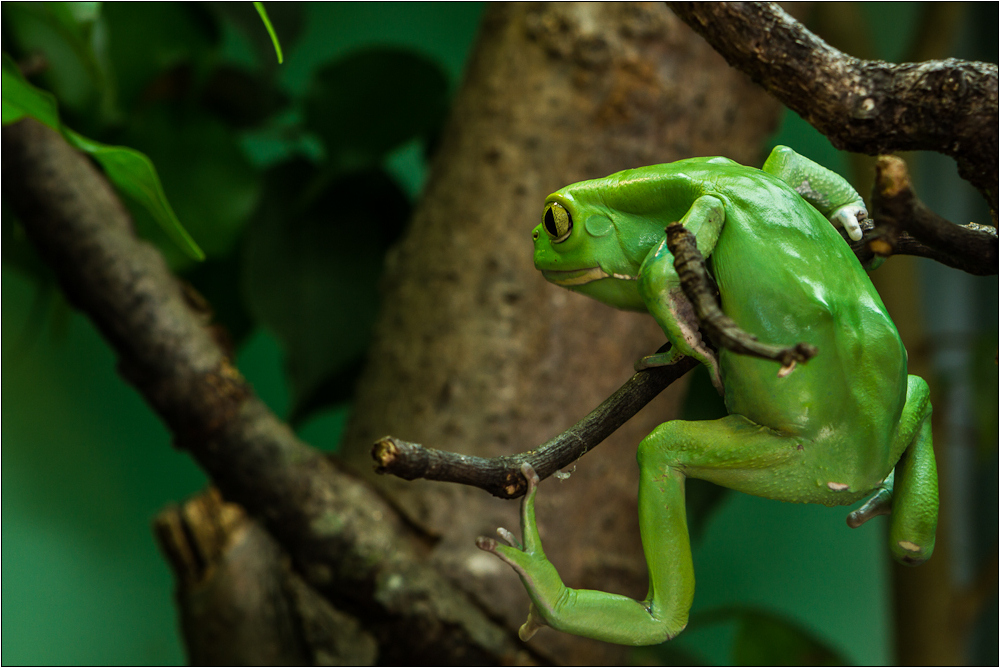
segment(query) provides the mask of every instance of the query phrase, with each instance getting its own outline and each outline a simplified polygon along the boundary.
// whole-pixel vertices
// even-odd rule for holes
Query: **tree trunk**
[[[525,620],[529,601],[514,573],[496,558],[475,548],[477,535],[492,535],[498,526],[517,528],[517,503],[501,501],[478,490],[424,481],[408,482],[371,473],[370,444],[387,434],[442,449],[489,457],[529,450],[573,424],[631,376],[634,360],[655,350],[665,338],[650,317],[616,311],[546,283],[532,265],[531,229],[538,223],[544,196],[564,185],[629,168],[703,155],[725,155],[747,164],[760,165],[762,143],[779,119],[780,106],[726,62],[661,4],[500,4],[489,9],[420,204],[407,235],[387,260],[381,316],[345,439],[343,459],[380,488],[392,502],[426,537],[431,560],[513,631]],[[677,383],[576,466],[571,479],[543,483],[538,499],[538,517],[546,551],[570,586],[608,590],[643,598],[647,584],[636,515],[637,471],[633,456],[637,443],[659,423],[676,417],[683,383]],[[573,664],[615,664],[624,661],[624,649],[543,629],[529,645],[543,660]]]

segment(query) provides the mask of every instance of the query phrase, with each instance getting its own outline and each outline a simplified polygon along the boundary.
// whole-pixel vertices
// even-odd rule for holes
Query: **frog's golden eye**
[[[569,237],[573,228],[573,223],[571,215],[563,206],[556,202],[547,203],[543,216],[543,226],[550,237],[553,243],[558,243],[563,241]]]

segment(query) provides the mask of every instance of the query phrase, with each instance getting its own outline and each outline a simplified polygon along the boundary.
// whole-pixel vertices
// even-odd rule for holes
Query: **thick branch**
[[[944,264],[978,275],[995,275],[998,270],[998,245],[996,228],[971,223],[965,226],[957,225],[939,216],[923,204],[913,191],[906,164],[902,159],[892,156],[881,156],[876,164],[876,175],[872,198],[872,205],[875,228],[868,245],[877,255],[886,256],[907,251],[900,249],[903,232],[909,232],[915,242],[935,253],[935,259]]]
[[[824,134],[837,148],[871,155],[910,150],[931,150],[951,156],[958,162],[959,173],[986,197],[996,224],[998,169],[998,65],[953,59],[899,64],[856,59],[829,46],[773,3],[708,3],[668,2],[675,13],[701,35],[734,67],[744,72]]]
[[[205,493],[161,512],[154,521],[156,537],[175,574],[177,582],[176,598],[189,663],[196,665],[374,665],[378,655],[377,641],[353,618],[336,609],[297,574],[275,539],[237,505],[225,502],[213,487]]]
[[[335,468],[327,458],[304,444],[263,405],[217,345],[160,256],[149,244],[136,239],[126,212],[98,171],[53,131],[27,119],[3,129],[3,186],[29,237],[53,269],[71,303],[89,315],[119,356],[120,370],[169,426],[179,446],[189,451],[210,475],[228,500],[238,502],[263,523],[289,553],[307,582],[363,622],[378,642],[380,662],[433,662],[469,663],[526,661],[524,650],[419,555],[393,510],[365,485]]]

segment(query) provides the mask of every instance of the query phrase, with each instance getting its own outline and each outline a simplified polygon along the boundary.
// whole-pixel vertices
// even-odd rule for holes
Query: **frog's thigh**
[[[780,433],[756,423],[740,415],[733,414],[717,420],[695,421],[674,420],[660,425],[639,445],[640,468],[673,469],[686,476],[705,480],[742,492],[783,500],[800,501],[794,490],[789,487],[781,472],[790,470],[801,461],[801,444],[803,439]]]
[[[798,452],[796,440],[758,425],[739,415],[731,415],[718,420],[691,422],[677,420],[662,424],[641,442],[638,453],[640,471],[639,512],[643,546],[650,574],[650,592],[647,600],[653,617],[664,621],[669,629],[678,630],[684,627],[693,598],[694,580],[685,510],[684,479],[689,476],[708,480],[749,493],[762,494],[770,487],[775,487],[768,496],[783,498],[781,470],[790,470]]]
[[[931,407],[926,383],[919,377],[910,375],[908,379],[907,400],[900,421],[900,439],[906,448],[896,466],[889,537],[891,553],[897,561],[910,565],[918,565],[930,558],[934,548],[938,509],[938,492],[936,466],[932,445],[931,424]]]

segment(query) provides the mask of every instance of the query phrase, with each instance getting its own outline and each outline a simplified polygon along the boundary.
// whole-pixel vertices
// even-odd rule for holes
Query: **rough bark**
[[[189,662],[193,665],[372,665],[378,656],[378,646],[373,636],[365,631],[357,619],[337,610],[293,569],[287,555],[270,534],[237,505],[225,502],[216,490],[212,490],[159,514],[154,525],[158,541],[174,572],[177,583],[176,599]]]
[[[517,523],[517,504],[494,499],[481,490],[420,480],[411,482],[371,474],[371,445],[386,434],[469,455],[488,457],[521,453],[560,433],[596,406],[632,374],[633,362],[657,349],[665,338],[649,317],[619,312],[546,283],[532,267],[530,232],[538,221],[544,196],[563,185],[633,167],[700,155],[726,155],[748,164],[760,164],[762,142],[777,121],[780,107],[731,68],[661,4],[557,4],[491,6],[410,232],[387,261],[383,309],[346,437],[344,458],[373,481],[429,540],[431,560],[514,630],[524,621],[528,598],[510,568],[475,547],[474,538]],[[637,531],[635,446],[656,424],[677,416],[678,382],[579,464],[570,479],[542,484],[537,511],[547,552],[570,585],[611,590],[642,598],[646,592],[646,571]],[[544,630],[529,645],[556,663],[621,663],[625,649]]]
[[[953,59],[897,64],[854,58],[832,47],[805,28],[773,3],[701,3],[669,2],[672,10],[707,40],[734,67],[740,69],[829,138],[836,148],[872,155],[911,150],[929,150],[947,154],[956,160],[960,174],[985,196],[996,226],[998,183],[998,67],[994,64]]]

